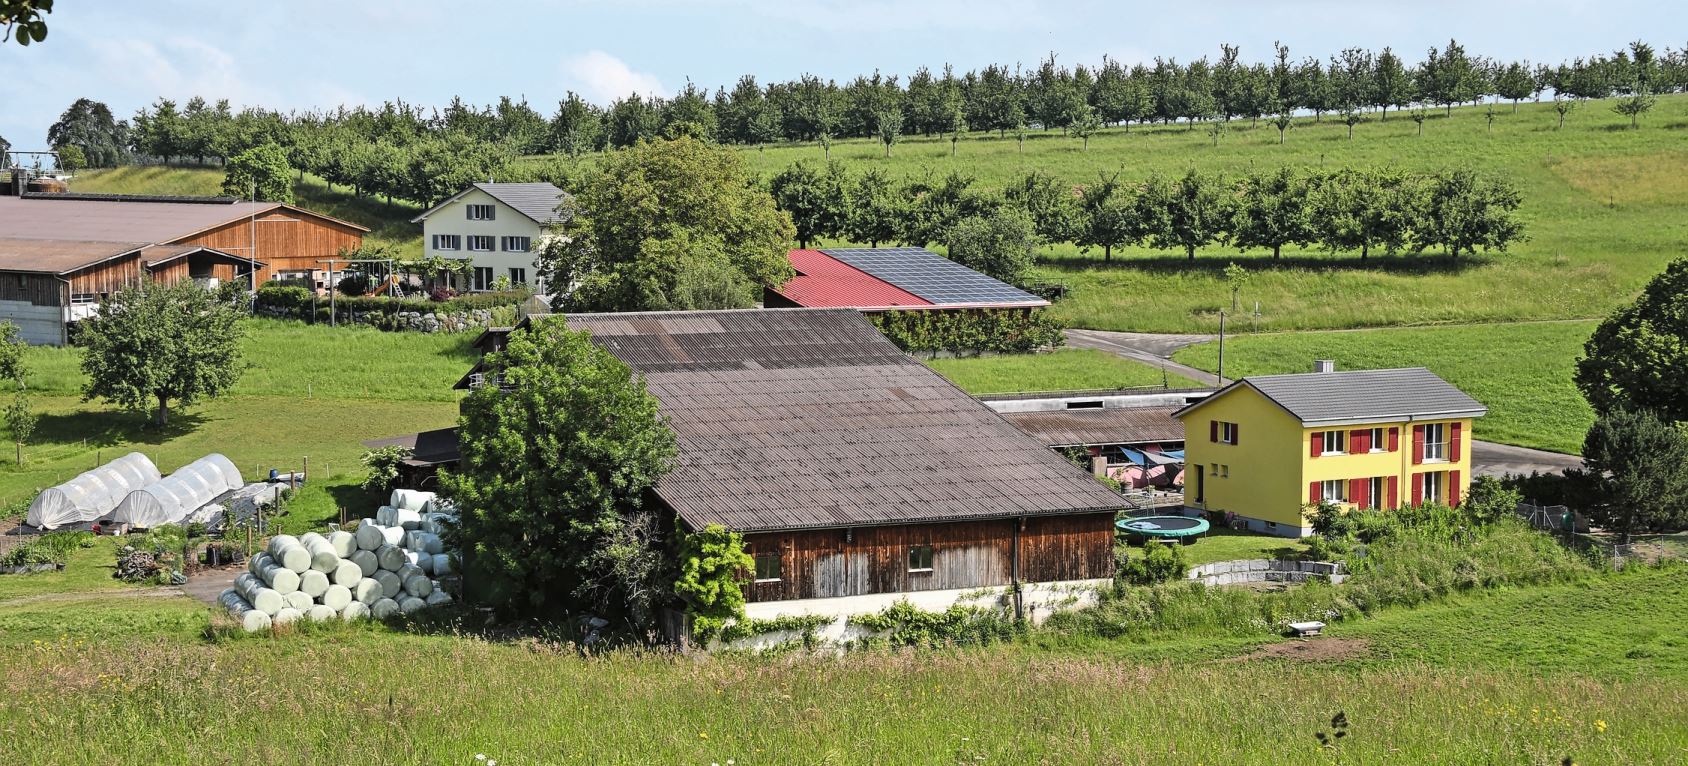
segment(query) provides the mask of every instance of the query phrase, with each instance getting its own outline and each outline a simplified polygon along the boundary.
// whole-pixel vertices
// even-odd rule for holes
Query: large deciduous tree
[[[1309,201],[1310,187],[1307,179],[1289,168],[1283,168],[1272,174],[1252,173],[1243,180],[1232,224],[1232,244],[1240,250],[1258,247],[1271,249],[1274,259],[1280,258],[1283,246],[1293,244],[1305,245],[1316,240],[1311,207]]]
[[[1073,188],[1054,176],[1042,170],[1034,170],[1009,185],[1004,191],[1004,197],[1009,204],[1020,209],[1029,216],[1036,232],[1045,242],[1052,243],[1071,241],[1075,235],[1074,227],[1079,215]]]
[[[1688,257],[1676,260],[1650,281],[1636,301],[1615,311],[1598,326],[1584,346],[1584,357],[1578,361],[1575,378],[1580,391],[1597,412],[1610,412],[1627,407],[1650,410],[1673,422],[1688,421],[1688,321]]]
[[[948,257],[955,262],[1009,284],[1023,284],[1032,266],[1035,235],[1030,219],[1022,211],[1004,207],[983,215],[976,215],[962,219],[952,226],[946,237]]]
[[[1672,531],[1688,526],[1688,437],[1680,426],[1645,410],[1617,409],[1599,417],[1584,439],[1583,454],[1587,468],[1585,476],[1596,485],[1594,515],[1597,522],[1625,536],[1640,531]]]
[[[1100,247],[1104,250],[1104,262],[1110,262],[1112,249],[1139,241],[1144,231],[1142,212],[1137,206],[1137,197],[1114,175],[1104,175],[1081,191],[1071,223],[1072,241],[1082,248]]]
[[[1511,243],[1524,239],[1524,226],[1514,214],[1521,203],[1521,196],[1515,188],[1501,179],[1479,175],[1467,168],[1438,174],[1426,182],[1423,213],[1414,229],[1415,248],[1439,247],[1455,258],[1462,252],[1474,254],[1480,250],[1505,252]]]
[[[851,181],[847,192],[848,207],[844,222],[844,235],[855,242],[867,242],[873,247],[896,239],[905,211],[905,202],[897,186],[885,172],[878,168],[869,168]]]
[[[836,237],[842,233],[849,212],[846,172],[838,161],[830,161],[818,169],[800,159],[770,179],[769,188],[776,206],[790,216],[795,228],[795,235],[800,247],[807,248],[816,239]]]
[[[674,569],[664,554],[671,528],[646,495],[670,467],[676,453],[674,436],[661,419],[657,401],[623,362],[555,319],[512,334],[507,348],[486,358],[488,374],[498,383],[475,389],[463,400],[459,431],[462,459],[459,470],[442,475],[442,488],[461,508],[460,524],[453,533],[463,554],[465,580],[476,599],[509,614],[551,617],[582,611],[625,616],[634,626],[649,627],[674,583]]]
[[[130,139],[128,125],[114,118],[109,108],[103,103],[80,97],[68,107],[48,130],[48,144],[62,153],[66,147],[78,147],[89,167],[112,167],[127,160]]]
[[[1221,194],[1218,180],[1192,170],[1180,178],[1171,180],[1151,179],[1140,195],[1139,207],[1145,214],[1140,216],[1148,238],[1155,247],[1165,249],[1181,248],[1185,251],[1188,260],[1194,261],[1197,249],[1225,241],[1230,223],[1227,199]]]
[[[216,300],[212,293],[186,281],[168,286],[152,283],[122,288],[101,304],[99,314],[82,322],[81,345],[85,348],[81,366],[88,379],[83,387],[83,400],[98,398],[136,410],[154,409],[154,425],[165,426],[172,405],[186,406],[221,395],[234,385],[244,370],[240,348],[242,334],[236,310]]]
[[[560,311],[612,311],[657,310],[686,307],[680,283],[682,269],[707,262],[755,287],[783,283],[792,273],[786,253],[795,234],[790,217],[777,209],[771,196],[751,176],[734,150],[687,137],[671,141],[643,142],[631,148],[607,153],[581,181],[577,193],[564,203],[565,221],[537,259],[548,284],[575,286],[553,297],[553,307]]]
[[[229,160],[226,166],[222,189],[225,195],[244,198],[255,195],[257,199],[270,202],[292,203],[294,199],[292,169],[288,163],[285,150],[275,144],[265,144],[244,151]]]

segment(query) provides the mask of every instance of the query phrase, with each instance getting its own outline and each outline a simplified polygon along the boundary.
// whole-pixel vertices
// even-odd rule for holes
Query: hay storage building
[[[678,464],[657,484],[656,495],[691,529],[717,523],[744,534],[756,567],[747,589],[750,616],[872,613],[906,597],[925,609],[942,609],[977,589],[1028,584],[1010,598],[1021,614],[1039,615],[1073,595],[1057,585],[1098,582],[1113,575],[1114,516],[1130,504],[885,339],[859,311],[798,309],[575,315],[564,319],[644,376],[678,442]],[[470,375],[461,386],[497,384]]]

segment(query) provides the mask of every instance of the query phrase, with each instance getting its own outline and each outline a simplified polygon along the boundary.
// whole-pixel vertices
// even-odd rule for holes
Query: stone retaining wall
[[[454,312],[424,312],[410,311],[388,312],[369,311],[365,312],[349,312],[342,310],[339,314],[339,323],[374,326],[382,329],[428,333],[449,333],[479,331],[492,324],[492,312],[489,308]],[[294,319],[305,319],[302,315],[284,308],[259,305],[256,310],[257,315],[271,318]]]
[[[1216,562],[1190,568],[1187,579],[1201,582],[1206,585],[1213,586],[1260,582],[1285,582],[1300,583],[1316,579],[1327,579],[1334,583],[1341,583],[1347,575],[1341,562],[1308,562],[1304,561],[1252,559]]]

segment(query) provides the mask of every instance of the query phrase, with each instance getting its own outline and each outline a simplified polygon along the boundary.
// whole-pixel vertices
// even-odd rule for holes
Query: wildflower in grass
[[[1600,733],[1604,733],[1607,729],[1607,723],[1602,719],[1597,719],[1594,724],[1597,732]]]
[[[699,732],[700,739],[706,740],[709,738],[707,732]]]
[[[477,753],[475,756],[475,760],[480,761],[486,761],[487,757],[484,753]]]

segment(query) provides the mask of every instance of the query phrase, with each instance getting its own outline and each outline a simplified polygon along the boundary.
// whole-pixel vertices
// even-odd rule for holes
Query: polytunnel
[[[224,493],[242,487],[243,483],[236,467],[224,455],[213,453],[178,469],[169,476],[128,493],[117,506],[113,516],[113,522],[143,528],[148,528],[180,522]]]
[[[106,464],[82,474],[67,482],[43,491],[30,505],[26,520],[29,526],[50,530],[69,524],[94,521],[112,512],[129,493],[158,481],[162,475],[150,459],[138,452],[131,452]]]

